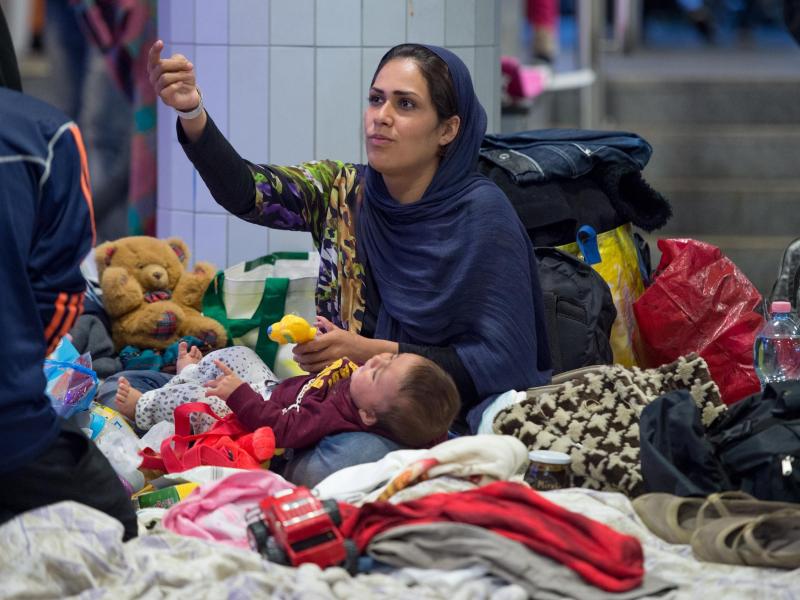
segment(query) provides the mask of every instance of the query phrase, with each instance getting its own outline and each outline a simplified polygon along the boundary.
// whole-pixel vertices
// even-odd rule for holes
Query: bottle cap
[[[774,301],[771,305],[770,309],[772,313],[790,313],[792,309],[790,301]]]
[[[528,456],[530,461],[534,462],[547,464],[566,465],[571,464],[571,458],[568,454],[560,452],[544,450],[536,450],[529,452]]]

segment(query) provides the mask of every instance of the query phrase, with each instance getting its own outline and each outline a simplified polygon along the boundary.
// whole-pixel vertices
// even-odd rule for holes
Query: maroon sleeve
[[[280,407],[265,400],[248,383],[243,383],[227,398],[227,403],[238,419],[246,428],[252,431],[263,426],[271,426],[277,418],[275,413],[280,414]]]
[[[295,402],[308,377],[301,376],[282,381],[272,392],[270,399],[265,400],[247,384],[242,384],[227,398],[227,404],[246,428],[252,430],[265,426],[272,427],[278,448],[302,448],[314,445],[325,436],[334,433],[363,430],[363,426],[353,420],[351,415],[342,413],[341,406],[349,406],[343,402],[348,385],[346,381],[333,386],[328,392],[316,389],[308,389],[301,402]]]

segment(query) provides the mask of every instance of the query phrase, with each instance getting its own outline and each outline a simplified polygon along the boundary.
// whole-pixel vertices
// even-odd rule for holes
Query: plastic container
[[[200,485],[196,483],[183,483],[150,492],[135,495],[134,499],[134,504],[137,509],[154,508],[169,508],[184,499]]]
[[[81,425],[83,430],[95,443],[108,460],[125,486],[132,493],[142,489],[145,484],[144,476],[138,468],[142,462],[142,458],[139,454],[139,438],[125,420],[123,416],[116,411],[108,407],[94,403],[89,412],[89,420],[87,424]]]
[[[559,452],[543,450],[529,451],[530,465],[525,478],[526,482],[534,489],[541,491],[561,489],[571,487],[571,472],[570,467],[571,459],[568,454]]]
[[[796,322],[791,316],[791,304],[787,301],[774,301],[770,308],[771,315],[769,319],[757,334],[754,343],[754,365],[756,373],[763,386],[769,383],[796,380],[800,379],[800,328]]]

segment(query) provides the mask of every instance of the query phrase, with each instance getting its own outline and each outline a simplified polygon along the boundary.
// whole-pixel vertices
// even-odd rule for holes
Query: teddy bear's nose
[[[158,272],[154,272],[156,273],[153,273],[153,277],[158,280],[160,280],[162,276],[162,273]]]

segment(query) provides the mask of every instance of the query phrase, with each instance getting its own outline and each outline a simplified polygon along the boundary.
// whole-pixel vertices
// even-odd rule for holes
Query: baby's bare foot
[[[178,356],[176,362],[176,373],[180,373],[185,367],[191,364],[197,364],[202,358],[202,353],[196,346],[192,346],[190,350],[187,351],[187,342],[180,342],[178,348]]]
[[[136,409],[136,404],[143,393],[131,387],[129,382],[124,377],[120,377],[118,381],[118,386],[115,398],[115,402],[117,409],[120,413],[131,421],[135,421]]]

